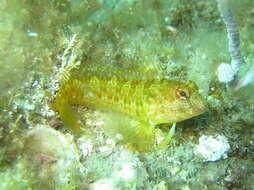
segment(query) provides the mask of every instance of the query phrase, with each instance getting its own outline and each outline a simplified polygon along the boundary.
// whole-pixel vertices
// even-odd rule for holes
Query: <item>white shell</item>
[[[231,69],[231,65],[226,63],[221,63],[223,64],[220,64],[217,70],[218,78],[220,82],[226,83],[232,81],[234,78],[234,74],[235,74],[232,68]]]

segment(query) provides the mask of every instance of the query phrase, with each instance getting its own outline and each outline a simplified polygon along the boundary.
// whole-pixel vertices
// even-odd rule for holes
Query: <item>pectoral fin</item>
[[[175,124],[174,122],[166,137],[159,145],[159,149],[163,149],[167,147],[167,146],[170,142],[175,133],[176,122]]]

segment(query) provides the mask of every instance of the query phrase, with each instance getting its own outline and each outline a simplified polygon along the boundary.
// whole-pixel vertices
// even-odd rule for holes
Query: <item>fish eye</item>
[[[175,93],[177,98],[181,100],[187,100],[188,99],[190,95],[188,90],[186,89],[179,88],[175,90],[177,91]]]

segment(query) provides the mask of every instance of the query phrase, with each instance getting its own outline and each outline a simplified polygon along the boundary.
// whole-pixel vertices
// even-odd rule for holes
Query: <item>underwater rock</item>
[[[76,147],[71,136],[64,135],[61,133],[47,126],[42,125],[34,128],[27,133],[24,140],[23,158],[27,164],[27,173],[31,174],[33,179],[37,179],[36,180],[33,185],[35,189],[46,189],[50,190],[63,189],[73,189],[79,180],[79,174],[81,167],[79,160],[79,155]]]
[[[114,178],[119,180],[120,181],[124,181],[129,183],[134,182],[137,180],[143,180],[147,178],[147,174],[145,169],[140,161],[137,156],[130,151],[126,150],[123,150],[115,162],[112,175]]]
[[[143,187],[148,179],[148,175],[146,170],[142,163],[138,158],[136,154],[131,151],[123,149],[122,151],[113,156],[113,166],[112,170],[111,175],[106,178],[97,180],[92,184],[91,184],[89,189],[92,190],[98,190],[96,189],[105,190],[113,190],[118,189],[116,190],[127,189],[131,189],[134,187]]]
[[[196,147],[197,153],[201,155],[205,161],[210,161],[212,162],[217,161],[221,159],[226,159],[227,157],[227,153],[230,149],[230,146],[226,137],[221,135],[220,135],[216,137],[212,136],[208,136],[202,135],[199,139],[199,145]]]
[[[90,155],[94,148],[94,147],[93,143],[89,140],[85,138],[81,137],[82,138],[77,139],[77,143],[79,150],[80,148],[81,154],[82,152],[81,158],[84,160]]]
[[[89,189],[90,190],[116,190],[118,189],[114,182],[115,181],[113,181],[109,179],[103,179],[105,180],[101,180],[97,181],[90,186]]]

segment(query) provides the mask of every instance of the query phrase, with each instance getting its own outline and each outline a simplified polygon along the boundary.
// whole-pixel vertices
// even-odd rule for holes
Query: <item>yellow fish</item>
[[[153,79],[133,77],[119,77],[115,75],[107,77],[101,75],[91,74],[72,74],[69,79],[64,83],[57,94],[54,105],[64,122],[66,124],[77,130],[78,128],[77,119],[74,113],[71,109],[71,105],[82,105],[103,110],[107,112],[117,113],[114,119],[121,120],[116,128],[117,133],[122,134],[125,142],[129,143],[132,148],[141,151],[145,151],[151,148],[156,143],[155,125],[167,123],[175,123],[201,114],[207,110],[207,104],[204,98],[199,94],[198,87],[192,82],[182,82],[169,80],[161,78]],[[172,135],[172,129],[166,141],[167,144]]]

